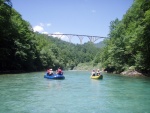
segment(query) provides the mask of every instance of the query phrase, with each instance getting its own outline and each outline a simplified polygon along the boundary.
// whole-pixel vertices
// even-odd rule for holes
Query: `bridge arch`
[[[100,39],[103,39],[107,37],[95,36],[85,35],[71,34],[55,34],[51,33],[53,34],[48,34],[48,35],[53,37],[57,37],[62,38],[60,37],[64,36],[68,37],[70,43],[72,41],[70,40],[74,37],[78,37],[80,41],[80,43],[81,45],[83,40],[86,36],[88,38],[90,42],[94,43],[96,41]]]

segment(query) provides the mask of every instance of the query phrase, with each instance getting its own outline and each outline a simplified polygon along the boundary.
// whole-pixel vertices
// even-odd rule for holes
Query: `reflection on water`
[[[52,80],[54,81],[49,80],[48,83],[48,88],[50,89],[54,89],[58,90],[62,88],[61,83],[61,81],[59,80]]]
[[[103,74],[104,78],[101,80],[90,79],[90,72],[84,71],[65,71],[65,80],[54,80],[43,78],[44,72],[28,73],[24,74],[2,75],[0,77],[0,109],[2,113],[149,113],[150,109],[149,107],[150,103],[150,79],[141,77],[126,77],[115,75]]]

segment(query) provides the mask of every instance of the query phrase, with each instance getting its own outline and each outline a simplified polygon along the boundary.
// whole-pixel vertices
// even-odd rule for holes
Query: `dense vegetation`
[[[103,66],[104,67],[109,71],[119,73],[130,68],[134,68],[136,70],[141,72],[148,73],[150,72],[150,1],[148,0],[134,0],[134,2],[123,17],[123,18],[124,19],[120,20],[117,19],[111,22],[110,27],[109,39],[105,40],[106,46],[100,51],[99,55],[95,58],[94,62],[101,62]]]
[[[149,0],[134,0],[134,2],[123,17],[122,21],[117,19],[110,23],[110,32],[108,38],[104,41],[105,43],[102,48],[97,48],[100,46],[89,42],[82,45],[78,44],[74,44],[63,41],[57,38],[54,38],[37,32],[33,32],[31,25],[27,21],[23,20],[20,14],[16,10],[12,8],[12,4],[10,0],[0,0],[0,35],[1,33],[0,40],[0,72],[9,71],[37,71],[44,70],[50,67],[54,69],[61,67],[64,69],[73,69],[79,64],[79,68],[89,64],[94,66],[99,65],[109,72],[114,72],[119,73],[126,70],[130,69],[134,69],[140,72],[146,73],[150,73],[150,58],[149,60],[150,52],[150,4]],[[88,67],[85,68],[88,69]]]
[[[88,62],[92,61],[94,57],[98,50],[93,44],[89,42],[82,45],[77,44],[77,45],[63,41],[57,38],[55,38],[42,34],[33,32],[33,30],[31,26],[27,21],[23,20],[21,16],[17,11],[12,8],[12,5],[10,0],[4,1],[5,0],[0,0],[0,35],[1,33],[0,42],[0,72],[4,72],[11,71],[9,72],[17,71],[15,72],[22,71],[37,71],[44,70],[48,68],[52,68],[55,69],[59,67],[61,67],[64,69],[72,69],[80,63]]]

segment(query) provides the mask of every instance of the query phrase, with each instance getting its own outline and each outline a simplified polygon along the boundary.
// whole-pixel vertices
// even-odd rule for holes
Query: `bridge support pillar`
[[[84,37],[82,36],[77,35],[80,41],[80,44],[82,44],[82,41]]]
[[[69,39],[70,44],[71,42],[71,38],[72,40],[73,35],[66,35]]]
[[[98,37],[92,36],[86,36],[89,38],[90,42],[94,42],[93,43],[99,39]]]

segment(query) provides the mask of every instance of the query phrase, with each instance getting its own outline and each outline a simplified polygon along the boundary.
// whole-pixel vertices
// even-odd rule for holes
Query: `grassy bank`
[[[89,70],[90,71],[94,69],[100,69],[101,71],[102,68],[100,63],[98,64],[94,64],[91,62],[87,62],[89,63],[81,63],[76,66],[73,70]]]

